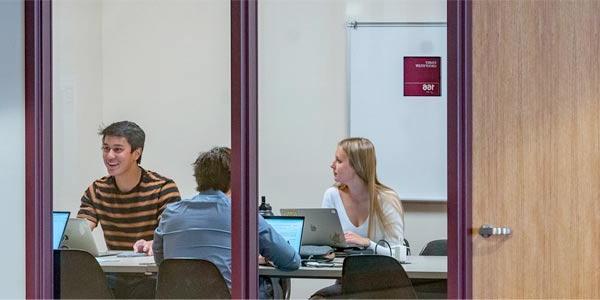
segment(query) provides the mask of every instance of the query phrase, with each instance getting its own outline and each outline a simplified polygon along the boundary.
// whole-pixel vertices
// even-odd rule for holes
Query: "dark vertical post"
[[[471,238],[472,216],[471,206],[472,196],[472,108],[471,99],[472,93],[471,76],[472,47],[471,36],[471,2],[467,0],[448,0],[447,4],[448,40],[448,117],[448,207],[448,298],[455,299],[466,299],[472,297],[472,242]]]
[[[24,5],[25,27],[25,93],[26,189],[26,298],[53,298],[53,269],[51,213],[52,209],[52,112],[51,103],[52,92],[51,17],[51,0],[25,0]]]
[[[258,171],[257,108],[257,0],[231,0],[231,92],[232,182],[232,297],[236,299],[250,299],[258,297],[257,230]]]

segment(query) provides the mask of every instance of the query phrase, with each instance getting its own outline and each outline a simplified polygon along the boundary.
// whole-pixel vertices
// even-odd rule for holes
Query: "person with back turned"
[[[168,205],[155,232],[153,248],[155,261],[158,266],[164,259],[183,257],[208,260],[217,266],[227,284],[231,289],[231,195],[230,171],[231,150],[225,147],[216,147],[206,152],[200,153],[194,164],[194,175],[196,179],[198,193],[192,198]],[[280,235],[259,215],[258,220],[259,254],[280,269],[285,270],[294,270],[300,267],[300,257],[288,242]],[[271,298],[262,285],[260,298]]]

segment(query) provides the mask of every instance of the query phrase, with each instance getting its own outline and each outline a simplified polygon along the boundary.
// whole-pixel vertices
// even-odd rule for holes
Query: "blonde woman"
[[[374,145],[367,138],[348,138],[339,142],[335,154],[335,158],[331,166],[336,184],[325,192],[322,206],[337,209],[341,224],[345,234],[346,243],[370,248],[374,250],[377,242],[383,239],[393,246],[402,244],[404,236],[403,208],[398,195],[390,188],[379,182],[376,171],[376,158]],[[386,245],[379,245],[377,252],[383,254],[390,254]]]
[[[346,243],[367,247],[374,250],[377,242],[384,239],[392,246],[401,245],[404,238],[403,209],[398,195],[390,188],[382,184],[378,180],[376,172],[376,158],[374,145],[367,138],[348,138],[339,142],[335,154],[335,158],[331,166],[336,184],[325,192],[322,206],[328,208],[335,208],[338,212],[341,224],[345,234]],[[339,279],[335,284],[315,292],[310,298],[314,299],[335,298],[342,294],[342,283]],[[385,244],[377,248],[377,253],[390,255],[390,251]]]

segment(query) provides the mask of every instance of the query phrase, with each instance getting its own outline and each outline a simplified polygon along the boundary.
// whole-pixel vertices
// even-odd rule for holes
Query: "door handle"
[[[494,235],[505,236],[510,236],[512,233],[512,229],[506,226],[504,227],[493,227],[493,225],[485,224],[480,227],[479,232],[479,233],[482,237],[487,238]]]

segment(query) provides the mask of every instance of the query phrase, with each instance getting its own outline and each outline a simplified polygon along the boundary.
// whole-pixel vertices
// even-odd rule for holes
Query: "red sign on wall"
[[[441,96],[441,57],[404,57],[404,96]]]

